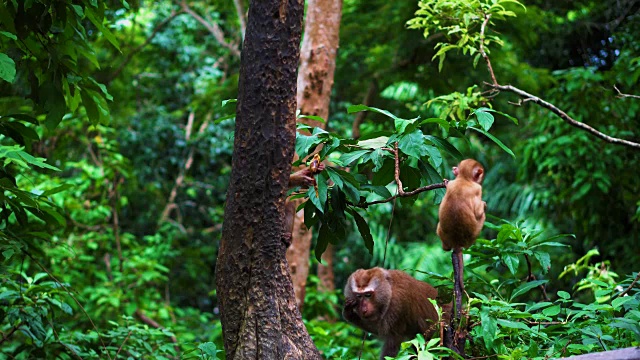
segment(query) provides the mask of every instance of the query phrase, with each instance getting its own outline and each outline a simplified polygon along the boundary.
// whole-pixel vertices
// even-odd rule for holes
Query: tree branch
[[[175,201],[178,189],[183,186],[185,175],[193,165],[194,147],[191,145],[184,166],[180,170],[170,194],[166,205],[161,214],[162,214],[159,223],[165,222],[173,209],[177,208]],[[185,139],[188,143],[191,137],[192,129],[195,117],[195,114],[192,110],[189,114],[185,132]],[[209,119],[209,115],[198,129],[198,134],[202,134],[208,126]]]
[[[180,5],[183,11],[191,16],[205,27],[223,47],[227,48],[235,57],[240,57],[240,50],[235,44],[229,43],[225,40],[223,30],[215,23],[206,21],[203,17],[198,14],[183,0]]]
[[[482,56],[485,60],[492,79],[494,85],[498,85],[498,83],[489,58],[484,49],[484,45],[486,25],[487,25],[491,16],[490,14],[485,14],[485,19],[481,25],[480,38],[480,46],[479,50]]]
[[[584,123],[577,121],[552,104],[511,85],[499,85],[491,64],[490,60],[484,49],[485,30],[491,16],[490,14],[485,14],[485,19],[481,25],[480,38],[480,46],[479,50],[487,64],[490,74],[492,80],[492,84],[486,84],[493,89],[498,91],[508,91],[516,94],[523,98],[522,102],[531,101],[551,111],[567,123],[582,130],[584,130],[610,143],[628,146],[633,148],[640,149],[640,143],[630,141],[609,136]],[[625,97],[640,98],[640,96],[623,94],[614,86],[618,93],[618,97]]]
[[[389,202],[394,200],[399,197],[410,197],[425,191],[434,190],[440,188],[446,188],[445,183],[432,184],[415,189],[411,191],[406,192],[403,190],[403,186],[400,177],[399,155],[398,148],[398,143],[396,142],[393,149],[389,148],[385,148],[383,149],[394,153],[395,165],[394,176],[397,186],[397,194],[386,199],[360,203],[353,205],[362,208],[366,208],[371,205],[379,204]]]
[[[552,104],[548,102],[511,85],[506,85],[488,84],[488,86],[500,91],[506,91],[514,93],[522,97],[524,102],[529,101],[533,102],[549,110],[558,116],[564,121],[570,125],[586,131],[607,142],[614,144],[624,145],[633,148],[640,149],[640,143],[630,141],[618,138],[612,137],[601,132],[588,125],[574,119],[564,112]]]
[[[614,85],[614,89],[616,90],[618,94],[617,97],[620,98],[624,98],[628,97],[629,98],[640,99],[640,96],[637,95],[627,94],[622,93],[616,86],[617,85]]]

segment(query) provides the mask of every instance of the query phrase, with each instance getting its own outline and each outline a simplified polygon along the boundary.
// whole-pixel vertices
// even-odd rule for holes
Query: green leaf
[[[298,119],[308,119],[319,122],[324,123],[326,122],[322,117],[313,115],[304,115],[300,114],[299,116],[298,114]]]
[[[510,253],[503,253],[501,257],[504,262],[509,269],[512,274],[515,274],[517,270],[519,263],[519,259],[517,255]]]
[[[493,141],[494,142],[501,148],[515,159],[515,154],[505,145],[498,139],[483,129],[472,126],[468,128],[471,129],[483,134]]]
[[[475,110],[471,115],[475,115],[478,120],[478,122],[482,128],[486,131],[490,129],[494,122],[494,116],[488,112],[487,113],[488,108],[480,108]]]
[[[404,135],[399,138],[398,147],[402,152],[408,155],[416,158],[420,158],[428,154],[427,150],[425,149],[425,145],[423,133],[418,129],[409,134]]]
[[[519,329],[529,331],[530,329],[527,325],[516,321],[512,321],[503,319],[498,319],[497,321],[500,326],[507,328],[515,329]]]
[[[306,135],[297,133],[296,138],[295,150],[298,155],[302,158],[304,158],[316,144],[320,143],[320,140],[317,135]]]
[[[463,155],[452,145],[446,140],[440,137],[435,136],[431,135],[425,135],[424,137],[434,145],[441,150],[449,154],[459,161],[463,160]]]
[[[482,336],[486,346],[489,349],[491,349],[494,341],[497,328],[497,323],[495,318],[491,317],[488,308],[484,307],[481,311],[480,314],[482,329]]]
[[[364,241],[365,246],[371,255],[373,255],[373,250],[374,242],[368,225],[364,218],[359,214],[357,210],[350,208],[346,209],[354,218],[358,229]]]
[[[2,35],[13,40],[17,40],[17,36],[12,33],[5,31],[0,31],[0,35]]]
[[[551,262],[549,253],[544,252],[540,252],[536,251],[535,253],[534,251],[534,255],[539,262],[542,268],[544,273],[548,272],[551,266]]]
[[[121,51],[118,43],[115,37],[111,31],[102,24],[102,20],[97,18],[95,12],[92,8],[85,8],[85,15],[111,44],[119,51]]]
[[[350,105],[347,110],[349,114],[362,111],[370,111],[382,114],[396,120],[404,121],[408,121],[410,123],[396,123],[396,129],[398,132],[402,132],[397,130],[398,126],[405,127],[419,119],[419,117],[412,119],[405,119],[398,117],[386,110],[376,108],[363,105]]]
[[[198,348],[199,349],[206,355],[213,356],[211,357],[217,358],[217,353],[221,350],[217,350],[215,343],[211,342],[207,342],[199,345]]]
[[[566,300],[570,299],[570,294],[568,292],[564,291],[558,291],[557,293],[558,297],[559,297]]]
[[[16,71],[15,63],[10,57],[3,53],[0,53],[0,78],[12,84],[15,79]]]
[[[620,307],[627,302],[634,300],[635,302],[635,297],[631,296],[627,296],[623,297],[619,297],[613,300],[611,303],[615,310],[620,310]]]
[[[339,160],[340,163],[345,166],[349,166],[350,165],[355,161],[361,158],[366,154],[372,151],[373,150],[357,150],[351,152],[342,154],[342,155]]]
[[[314,252],[316,258],[321,264],[321,256],[325,251],[332,237],[336,237],[331,231],[326,223],[322,223],[318,231],[318,235]]]
[[[512,294],[509,301],[513,301],[516,297],[526,293],[530,291],[530,290],[548,282],[548,280],[536,280],[528,282],[522,284],[515,289]]]
[[[556,316],[560,313],[561,309],[561,306],[559,305],[555,305],[550,307],[549,307],[542,310],[542,313],[546,316],[552,317]]]

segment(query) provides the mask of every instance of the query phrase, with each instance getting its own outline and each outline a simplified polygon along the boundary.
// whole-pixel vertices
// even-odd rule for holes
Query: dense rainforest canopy
[[[445,193],[443,179],[453,179],[451,168],[464,158],[475,158],[487,169],[482,188],[487,218],[478,241],[465,251],[463,327],[468,357],[537,358],[561,357],[640,346],[640,1],[418,0],[412,1],[344,0],[330,13],[339,29],[339,48],[324,60],[318,47],[309,54],[302,43],[301,75],[313,56],[331,64],[331,81],[299,80],[325,89],[331,100],[321,108],[303,107],[298,96],[298,134],[293,142],[293,102],[262,102],[279,89],[268,84],[289,85],[291,101],[297,74],[290,72],[295,51],[284,51],[289,63],[279,64],[272,53],[255,52],[270,41],[296,41],[296,22],[260,34],[248,0],[1,0],[0,5],[0,159],[0,359],[190,359],[226,359],[229,353],[229,315],[242,312],[219,308],[230,287],[243,290],[244,272],[218,274],[229,279],[220,290],[215,276],[222,242],[246,233],[223,234],[223,226],[239,226],[243,218],[224,211],[229,189],[243,189],[231,172],[239,156],[265,160],[258,166],[233,171],[256,175],[265,169],[285,187],[283,168],[309,165],[315,150],[325,164],[312,185],[289,190],[312,235],[304,258],[286,258],[295,276],[300,264],[310,264],[309,275],[290,286],[288,267],[270,275],[284,290],[276,294],[279,309],[297,296],[302,322],[314,344],[301,358],[378,359],[379,341],[342,320],[343,286],[353,270],[378,266],[404,271],[437,287],[441,294],[452,294],[453,280],[450,253],[443,251],[436,232],[439,205]],[[403,346],[398,359],[446,357],[451,353],[435,336],[431,341],[419,337]],[[286,166],[271,163],[270,147],[254,139],[272,139],[270,129],[290,129],[291,143],[283,139],[282,155],[297,154]],[[270,68],[263,94],[256,90],[258,67],[246,60],[247,53]],[[284,196],[271,208],[254,197],[253,208],[283,216]],[[329,0],[306,2],[306,30],[330,31],[313,25],[312,9]],[[280,20],[298,14],[291,0],[279,9]],[[244,154],[233,153],[237,133],[244,142]],[[262,119],[271,122],[248,126],[241,119]],[[282,189],[269,188],[258,193],[284,193]]]

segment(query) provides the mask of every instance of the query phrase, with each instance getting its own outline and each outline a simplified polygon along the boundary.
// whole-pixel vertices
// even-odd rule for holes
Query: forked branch
[[[426,191],[433,190],[440,188],[446,188],[445,183],[441,183],[433,184],[425,186],[406,192],[404,191],[402,183],[400,179],[400,164],[398,147],[398,143],[396,142],[393,149],[389,148],[383,148],[383,149],[391,152],[394,154],[395,166],[394,176],[397,187],[397,194],[388,198],[380,200],[369,202],[360,203],[355,205],[359,207],[366,208],[371,205],[379,204],[389,202],[394,200],[399,197],[410,197]]]

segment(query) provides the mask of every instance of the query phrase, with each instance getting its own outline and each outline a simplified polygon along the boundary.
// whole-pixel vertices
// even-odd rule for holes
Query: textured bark
[[[302,115],[317,115],[328,121],[330,96],[334,78],[336,54],[339,42],[339,29],[342,10],[342,0],[308,0],[304,37],[301,50],[300,69],[297,82],[297,103]],[[295,216],[291,245],[287,251],[287,259],[291,265],[291,272],[297,302],[301,310],[304,302],[306,284],[309,272],[309,261],[312,233],[304,224],[304,214],[300,212]],[[300,119],[300,121],[309,125],[324,128],[327,124],[307,119]]]
[[[284,202],[290,174],[295,137],[296,81],[304,1],[300,0],[264,0],[252,2],[249,9],[248,22],[241,60],[234,148],[231,179],[227,195],[222,236],[217,263],[216,278],[226,354],[226,359],[321,359],[304,326],[296,304],[285,255]]]

